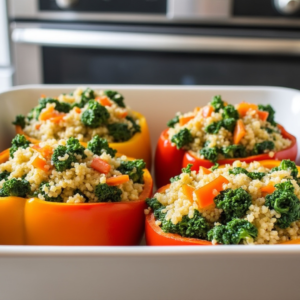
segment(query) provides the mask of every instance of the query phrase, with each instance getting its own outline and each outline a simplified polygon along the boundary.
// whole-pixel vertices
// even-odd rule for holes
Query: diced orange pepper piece
[[[245,102],[240,102],[242,103],[238,104],[237,109],[241,117],[243,117],[247,114],[248,110],[252,109],[253,110],[258,111],[258,107],[257,105]]]
[[[45,168],[47,164],[47,162],[46,161],[42,159],[37,156],[32,163],[33,167],[34,167],[41,170],[46,171],[50,170],[48,169],[50,168]]]
[[[210,105],[206,105],[208,106],[203,107],[202,112],[202,116],[205,118],[210,117],[212,113],[214,110],[212,106]]]
[[[272,194],[276,189],[273,184],[268,184],[268,185],[263,187],[260,189],[264,197],[265,196],[269,194]]]
[[[128,112],[126,111],[119,113],[118,116],[120,118],[125,118],[128,114]]]
[[[106,182],[108,185],[113,186],[119,185],[127,182],[130,180],[129,175],[119,175],[121,176],[112,177],[107,179]]]
[[[193,194],[195,190],[195,188],[189,185],[186,184],[182,186],[182,191],[185,196],[187,199],[188,200],[192,203],[193,203]]]
[[[101,173],[108,174],[111,168],[111,167],[108,163],[100,158],[95,157],[92,161],[91,166],[93,169]]]
[[[215,205],[214,201],[215,196],[216,198],[215,191],[219,192],[223,190],[223,184],[228,184],[229,182],[226,178],[221,175],[209,183],[195,190],[196,198],[197,196],[198,207],[201,209],[206,208],[210,206]]]
[[[50,121],[54,123],[58,123],[63,120],[63,118],[67,115],[65,114],[59,114],[61,115],[52,116],[54,117],[50,118]]]
[[[262,111],[258,110],[257,113],[259,117],[262,121],[266,121],[268,119],[269,113],[265,111]]]
[[[35,126],[36,130],[39,130],[42,124],[36,124]]]
[[[40,114],[39,119],[40,121],[44,121],[50,119],[52,117],[53,117],[54,108],[55,107],[51,106],[49,107]]]
[[[200,166],[199,170],[199,174],[200,173],[203,175],[211,174],[213,172],[208,169],[202,166]]]
[[[41,148],[39,145],[33,145],[32,148],[40,153],[41,153],[42,156],[47,159],[48,158],[53,154],[53,150],[51,146],[47,145]]]
[[[81,109],[78,107],[74,107],[75,112],[77,113],[81,113]]]
[[[100,97],[96,97],[98,98],[94,99],[102,105],[105,106],[111,106],[112,104],[112,103],[109,99],[108,97],[104,96]]]
[[[191,120],[194,119],[194,116],[189,116],[187,117],[181,117],[179,121],[180,126],[182,126],[186,124]]]
[[[246,134],[246,131],[242,120],[240,119],[239,119],[236,124],[233,137],[233,141],[235,145],[239,144],[242,139]]]
[[[194,110],[194,114],[197,114],[201,109],[201,107],[195,107]]]

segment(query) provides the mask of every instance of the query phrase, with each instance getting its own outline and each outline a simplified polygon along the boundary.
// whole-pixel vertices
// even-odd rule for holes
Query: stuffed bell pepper
[[[289,159],[295,161],[297,154],[297,145],[295,137],[290,134],[280,125],[276,123],[274,118],[275,112],[273,108],[269,105],[257,105],[243,102],[235,106],[228,104],[220,98],[222,96],[215,96],[207,106],[200,108],[195,108],[193,112],[182,114],[178,113],[175,118],[168,122],[169,129],[163,131],[159,139],[156,151],[155,160],[155,174],[157,188],[167,184],[170,178],[179,174],[182,167],[186,167],[189,163],[193,165],[192,170],[199,170],[200,165],[208,168],[223,164],[231,164],[237,159],[248,162],[270,159]]]
[[[27,116],[18,115],[13,123],[16,127],[17,133],[25,135],[30,142],[35,143],[52,139],[58,140],[73,137],[77,138],[81,142],[88,142],[96,135],[107,140],[112,148],[116,149],[121,153],[132,157],[144,159],[149,169],[151,165],[151,149],[149,132],[145,117],[138,113],[131,110],[124,102],[124,97],[118,92],[109,90],[103,91],[98,91],[88,88],[84,90],[79,88],[72,93],[59,95],[58,98],[49,98],[42,96],[39,101],[39,105],[32,109]]]
[[[0,154],[0,244],[53,245],[135,245],[139,243],[144,231],[144,218],[145,200],[152,194],[152,179],[142,159],[130,159],[125,156],[116,155],[116,150],[110,148],[106,140],[101,138],[97,135],[83,147],[77,138],[62,139],[58,141],[54,139],[32,145],[23,135],[18,135],[13,139],[11,148]]]
[[[290,160],[277,161],[273,160],[248,163],[236,161],[231,165],[222,166],[212,171],[201,166],[199,172],[191,170],[191,165],[183,169],[181,174],[171,179],[171,183],[159,189],[153,198],[147,199],[148,209],[146,209],[146,241],[149,246],[194,245],[229,245],[244,244],[251,245],[274,244],[300,244],[300,186],[299,168]]]

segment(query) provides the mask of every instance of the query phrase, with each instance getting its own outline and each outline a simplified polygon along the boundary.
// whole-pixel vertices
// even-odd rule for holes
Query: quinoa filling
[[[274,244],[300,238],[300,179],[297,168],[294,162],[287,160],[283,160],[278,167],[270,169],[265,167],[259,162],[248,163],[236,161],[231,165],[227,165],[223,168],[219,168],[212,171],[201,167],[199,172],[191,171],[190,165],[179,175],[173,178],[169,187],[163,192],[156,193],[152,199],[147,199],[148,207],[146,214],[153,210],[156,225],[161,227],[165,233],[175,233],[185,237],[204,239],[210,241],[214,244]]]
[[[23,135],[18,135],[13,139],[10,151],[10,156],[8,161],[0,164],[0,197],[4,197],[13,196],[27,198],[36,197],[42,200],[53,202],[78,203],[89,202],[121,202],[138,200],[140,195],[144,188],[143,174],[146,163],[141,159],[129,161],[126,156],[115,157],[116,150],[110,148],[107,141],[97,136],[91,140],[86,148],[81,145],[78,139],[73,138],[58,140],[49,140],[38,145],[33,145],[29,143]]]
[[[235,106],[228,104],[220,98],[222,96],[215,96],[209,104],[202,108],[195,108],[193,112],[189,112],[184,114],[177,113],[175,117],[168,122],[168,132],[169,140],[179,149],[191,150],[198,158],[210,160],[215,163],[219,160],[229,158],[239,158],[266,153],[273,157],[275,152],[285,149],[291,145],[291,140],[283,138],[275,120],[275,110],[269,105],[256,105],[243,102]]]
[[[88,88],[84,90],[80,88],[69,94],[63,94],[56,98],[49,98],[42,96],[39,101],[39,105],[32,109],[26,117],[19,114],[13,124],[21,127],[28,136],[35,138],[41,141],[46,141],[49,139],[54,139],[59,140],[74,137],[84,142],[91,140],[96,135],[104,138],[110,142],[121,142],[129,140],[135,134],[141,131],[139,121],[134,115],[130,108],[125,105],[123,96],[119,92],[109,90],[103,91],[96,91]]]

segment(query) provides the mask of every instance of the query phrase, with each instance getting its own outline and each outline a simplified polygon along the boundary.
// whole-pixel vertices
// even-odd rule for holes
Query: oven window
[[[154,52],[118,50],[82,49],[51,47],[42,47],[44,83],[51,84],[154,84],[187,85],[272,85],[300,88],[300,57],[226,54],[192,53]]]

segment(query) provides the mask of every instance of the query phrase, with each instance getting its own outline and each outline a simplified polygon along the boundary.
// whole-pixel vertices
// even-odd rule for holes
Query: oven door
[[[159,26],[83,25],[21,24],[17,23],[12,26],[12,36],[16,71],[15,84],[43,83],[52,84],[65,84],[69,83],[78,84],[147,84],[192,85],[273,85],[300,88],[300,34],[292,32],[257,30],[247,30],[212,28],[197,28],[186,26]]]

